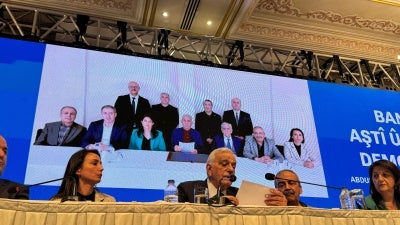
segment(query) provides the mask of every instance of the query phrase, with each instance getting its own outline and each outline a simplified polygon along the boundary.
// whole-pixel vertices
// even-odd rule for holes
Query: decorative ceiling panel
[[[146,0],[76,0],[5,0],[2,2],[12,4],[25,5],[31,7],[37,7],[64,12],[68,12],[72,14],[81,14],[113,20],[118,20],[133,23],[137,23],[141,24],[143,20],[143,16],[145,8],[145,4]]]

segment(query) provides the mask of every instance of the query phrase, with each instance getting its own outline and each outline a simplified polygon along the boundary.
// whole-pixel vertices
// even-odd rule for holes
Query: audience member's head
[[[226,148],[219,148],[212,151],[209,156],[206,165],[206,169],[208,178],[211,183],[217,188],[221,183],[221,190],[225,190],[233,184],[230,180],[231,176],[235,174],[236,162],[236,157],[230,149]]]
[[[76,118],[77,112],[77,111],[74,107],[70,106],[65,106],[61,108],[60,113],[61,123],[65,126],[71,126],[74,122]]]
[[[281,170],[276,174],[274,184],[277,189],[284,194],[287,200],[287,205],[290,206],[300,206],[303,204],[301,204],[299,199],[301,194],[302,194],[302,187],[297,174],[294,171],[290,170]]]
[[[0,135],[0,175],[2,175],[6,166],[7,160],[7,154],[8,148],[7,143],[4,137]]]

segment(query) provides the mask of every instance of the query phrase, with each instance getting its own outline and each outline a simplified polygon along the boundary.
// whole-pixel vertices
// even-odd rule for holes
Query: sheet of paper
[[[195,143],[193,142],[183,143],[185,142],[179,142],[179,146],[180,146],[182,150],[180,151],[185,152],[190,152],[194,149]]]
[[[239,201],[239,205],[258,205],[265,206],[264,199],[265,201],[265,194],[271,193],[270,192],[270,187],[255,183],[249,181],[243,180],[236,196],[237,197]]]

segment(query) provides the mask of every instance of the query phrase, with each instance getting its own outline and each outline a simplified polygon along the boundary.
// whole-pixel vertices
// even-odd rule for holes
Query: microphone
[[[7,191],[7,193],[12,194],[16,194],[16,193],[20,192],[20,187],[18,186],[14,186],[10,187]]]
[[[325,185],[313,183],[301,181],[299,181],[288,179],[277,177],[273,174],[271,173],[266,173],[265,175],[265,179],[268,180],[272,180],[270,181],[277,179],[285,180],[290,181],[298,182],[300,183],[307,184],[311,185],[318,186],[322,187],[336,189],[341,190],[345,187],[338,187]]]
[[[237,178],[235,175],[231,175],[230,177],[230,181],[233,182],[235,182]]]
[[[222,180],[227,179],[229,179],[230,182],[235,182],[237,178],[235,175],[232,175],[228,178],[224,177],[219,180],[219,182],[217,190],[217,195],[212,199],[214,200],[212,200],[214,204],[218,204],[225,205],[225,198],[221,197],[221,184]]]
[[[220,197],[221,193],[221,184],[222,180],[227,179],[223,177],[223,179],[222,177],[219,181],[217,196],[218,197]],[[235,175],[231,175],[229,178],[229,181],[232,182],[236,181],[237,177]]]

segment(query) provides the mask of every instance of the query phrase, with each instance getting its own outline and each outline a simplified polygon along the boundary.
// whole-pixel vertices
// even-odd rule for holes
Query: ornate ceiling
[[[265,71],[279,75],[290,76],[334,82],[339,82],[353,85],[391,90],[400,90],[400,65],[398,57],[400,53],[400,19],[399,15],[400,0],[4,0],[0,1],[0,34],[23,36],[46,42],[54,41],[88,47],[112,49],[125,54],[144,54],[157,55],[168,59],[200,61],[209,65],[222,65],[246,70]],[[162,43],[165,36],[170,38],[167,42]],[[167,29],[171,33],[163,33]]]
[[[383,61],[391,63],[397,63],[397,56],[400,52],[400,17],[398,16],[400,8],[400,1],[395,0],[256,0],[3,0],[4,3],[17,4],[32,7],[36,7],[63,12],[86,14],[92,17],[96,17],[153,27],[166,28],[175,31],[186,32],[198,35],[204,35],[248,42],[269,46],[292,49],[299,49],[337,55]],[[162,12],[169,12],[167,17],[162,16]],[[211,21],[211,25],[206,25],[207,21]]]

